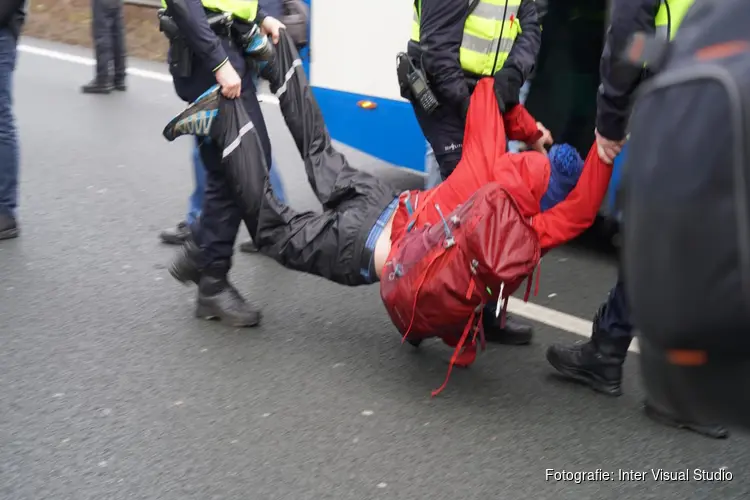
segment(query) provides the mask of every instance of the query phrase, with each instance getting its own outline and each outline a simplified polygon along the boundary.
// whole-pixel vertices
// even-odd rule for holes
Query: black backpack
[[[734,404],[744,404],[750,421],[750,355],[750,28],[750,8],[746,0],[697,0],[681,25],[655,76],[641,86],[630,121],[631,135],[624,173],[623,269],[634,321],[639,333],[645,382],[651,398],[661,398],[660,404],[688,413],[688,395],[678,404],[681,390],[689,391],[714,376],[727,377],[731,367],[745,366],[743,375],[732,376]],[[699,378],[688,382],[684,372],[686,365],[702,372]],[[709,365],[721,368],[712,375],[705,371]],[[669,372],[681,366],[681,375]],[[668,371],[655,370],[658,365]]]

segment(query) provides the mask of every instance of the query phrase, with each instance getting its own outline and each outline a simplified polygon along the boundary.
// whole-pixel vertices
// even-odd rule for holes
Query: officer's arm
[[[6,27],[14,13],[22,6],[24,0],[3,0],[0,4],[0,27]]]
[[[463,36],[463,30],[468,3],[460,0],[422,0],[420,18],[420,44],[423,54],[421,63],[431,82],[433,90],[437,93],[442,103],[461,108],[470,95],[463,71],[459,62],[459,52]]]
[[[623,55],[631,36],[638,31],[653,33],[656,12],[659,6],[659,0],[614,0],[612,4],[611,19],[600,63],[600,85],[598,93],[596,127],[599,133],[607,139],[618,141],[625,138],[631,99],[644,74],[642,70],[625,61]]]
[[[170,12],[189,46],[207,66],[216,71],[228,61],[226,52],[219,38],[210,27],[204,9],[200,0],[172,0],[168,2],[170,8]],[[266,17],[264,12],[259,8],[257,13],[256,22],[260,23]]]
[[[541,30],[536,7],[534,0],[522,0],[518,12],[518,21],[522,30],[515,40],[511,50],[503,67],[513,67],[520,72],[521,82],[525,81],[532,72],[536,63],[541,43]]]

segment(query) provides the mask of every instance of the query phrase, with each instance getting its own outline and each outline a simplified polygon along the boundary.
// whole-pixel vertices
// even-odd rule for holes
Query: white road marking
[[[508,306],[508,310],[514,314],[552,327],[585,337],[590,337],[592,329],[592,322],[566,313],[527,302],[526,303],[519,299],[511,297]],[[629,350],[632,352],[639,352],[637,343],[637,339],[634,339]]]
[[[64,52],[46,49],[25,44],[19,44],[18,51],[25,53],[80,65],[91,66],[95,66],[95,60],[91,58],[73,55]],[[167,83],[172,83],[172,79],[171,75],[167,73],[141,69],[130,66],[127,70],[128,75],[135,76],[151,80],[159,81]],[[259,94],[258,97],[261,102],[273,104],[279,104],[278,98],[270,94]]]
[[[515,315],[520,316],[571,333],[590,338],[592,322],[552,309],[530,303],[525,303],[517,299],[512,298],[509,302],[508,311]],[[95,59],[78,56],[59,51],[51,50],[25,44],[21,44],[17,47],[20,52],[86,66],[94,66]],[[168,83],[172,83],[172,78],[167,72],[159,72],[131,67],[126,70],[129,75]],[[268,94],[259,94],[259,100],[265,103],[278,104],[279,100],[275,96]],[[631,343],[630,351],[638,353],[637,340]],[[566,262],[568,258],[560,258],[558,262]]]

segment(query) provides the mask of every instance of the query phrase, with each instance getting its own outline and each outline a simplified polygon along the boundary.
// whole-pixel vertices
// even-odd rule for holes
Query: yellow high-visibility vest
[[[657,35],[662,36],[669,41],[673,39],[681,23],[694,1],[695,0],[662,0],[660,7],[656,14],[655,23],[656,31]]]
[[[236,18],[247,21],[253,21],[257,18],[258,4],[258,0],[201,0],[203,7],[211,11],[231,13]],[[161,0],[162,6],[167,9],[166,0]]]
[[[469,73],[481,76],[488,76],[492,75],[501,69],[508,56],[516,38],[521,32],[520,22],[517,18],[520,5],[522,0],[480,0],[472,12],[467,18],[464,25],[463,36],[459,54],[460,64],[463,70]],[[415,42],[420,43],[420,17],[422,0],[415,1],[411,39]],[[463,0],[470,4],[471,0]]]

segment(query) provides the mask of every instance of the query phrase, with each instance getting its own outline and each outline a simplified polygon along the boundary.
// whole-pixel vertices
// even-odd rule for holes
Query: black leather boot
[[[179,245],[185,242],[191,235],[191,231],[190,227],[186,221],[181,221],[173,228],[169,228],[162,231],[159,235],[159,237],[163,243],[175,245]]]
[[[533,327],[526,323],[521,322],[506,314],[505,323],[503,328],[500,327],[500,319],[493,314],[484,313],[483,318],[484,334],[487,342],[508,345],[526,345],[531,343],[533,336]]]
[[[86,84],[81,87],[81,91],[86,94],[109,94],[115,88],[112,82],[101,79],[96,78],[87,84]]]
[[[582,383],[601,393],[611,396],[621,396],[622,369],[632,337],[614,338],[598,328],[598,318],[604,311],[601,307],[594,319],[592,337],[588,342],[580,342],[570,346],[558,344],[550,346],[547,351],[546,356],[549,363],[564,376]]]
[[[201,273],[198,264],[198,257],[200,254],[200,249],[191,238],[188,238],[179,249],[174,259],[170,265],[169,271],[173,278],[184,284],[194,283],[199,284]]]
[[[261,317],[260,311],[247,302],[233,286],[226,280],[229,269],[228,263],[216,263],[203,270],[199,281],[196,313],[196,317],[207,319],[218,319],[234,327],[251,327],[259,324]]]

